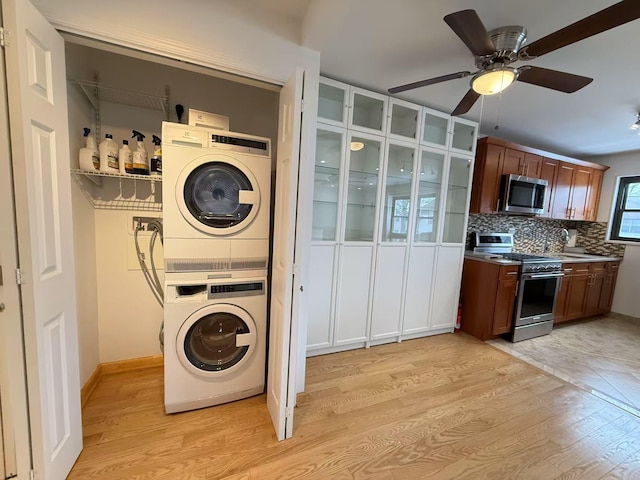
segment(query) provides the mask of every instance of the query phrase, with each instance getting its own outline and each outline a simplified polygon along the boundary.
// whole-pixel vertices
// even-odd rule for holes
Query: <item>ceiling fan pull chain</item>
[[[498,95],[498,110],[497,114],[496,125],[494,126],[494,130],[498,132],[499,128],[501,109],[502,91],[500,91]]]

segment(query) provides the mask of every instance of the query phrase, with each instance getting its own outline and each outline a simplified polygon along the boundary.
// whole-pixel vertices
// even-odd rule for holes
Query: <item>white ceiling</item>
[[[397,0],[314,0],[302,2],[287,0],[260,0],[260,4],[267,10],[301,21],[301,37],[306,45],[321,52],[321,70],[324,75],[383,93],[390,87],[464,70],[474,71],[473,56],[442,19],[448,13],[469,8],[475,9],[488,30],[505,25],[524,25],[530,42],[614,4],[614,0]],[[465,117],[481,122],[481,133],[491,135],[572,156],[583,157],[640,149],[640,136],[629,129],[640,109],[640,46],[640,19],[566,47],[527,63],[595,78],[592,83],[576,93],[566,94],[519,82],[507,89],[501,96],[485,97],[483,107],[479,101]],[[407,92],[398,97],[450,113],[469,88],[469,79],[460,79]]]

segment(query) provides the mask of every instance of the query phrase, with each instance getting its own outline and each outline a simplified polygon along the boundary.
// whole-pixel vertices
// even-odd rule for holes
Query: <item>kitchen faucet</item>
[[[565,245],[567,245],[569,242],[569,233],[567,229],[563,228],[562,231],[562,239]]]

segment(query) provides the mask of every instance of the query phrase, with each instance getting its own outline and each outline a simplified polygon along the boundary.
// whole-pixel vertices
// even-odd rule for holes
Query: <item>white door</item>
[[[4,26],[11,34],[6,53],[13,171],[20,268],[23,274],[21,289],[27,373],[33,464],[37,478],[52,480],[65,479],[82,448],[82,442],[72,227],[64,41],[29,2],[21,0],[2,0]]]
[[[297,360],[298,317],[292,315],[294,288],[293,274],[296,221],[299,158],[300,152],[300,132],[302,109],[303,69],[298,69],[283,88],[280,95],[277,164],[276,177],[274,225],[272,284],[267,391],[267,402],[278,440],[291,437],[293,432],[293,408],[295,404],[296,384],[295,380]]]

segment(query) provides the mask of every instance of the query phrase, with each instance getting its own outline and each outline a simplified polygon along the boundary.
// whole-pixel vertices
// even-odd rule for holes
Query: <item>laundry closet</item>
[[[182,122],[187,124],[189,108],[228,116],[230,130],[272,139],[272,169],[275,173],[276,144],[278,117],[279,86],[246,80],[242,83],[232,80],[233,76],[191,67],[184,69],[139,58],[142,54],[126,55],[75,43],[67,39],[66,45],[71,163],[73,182],[73,214],[77,287],[78,321],[81,375],[81,384],[87,381],[96,364],[161,354],[158,333],[163,316],[162,308],[157,304],[140,270],[133,238],[136,216],[162,216],[162,177],[103,176],[78,171],[78,151],[84,145],[83,127],[91,128],[93,135],[98,129],[102,138],[110,133],[120,147],[126,139],[134,150],[136,143],[131,130],[141,131],[145,136],[144,142],[149,155],[153,152],[152,135],[161,136],[162,121],[178,122],[175,104],[184,106]],[[151,232],[141,232],[140,247],[147,249]],[[156,248],[154,259],[160,270],[163,265],[162,248]]]

